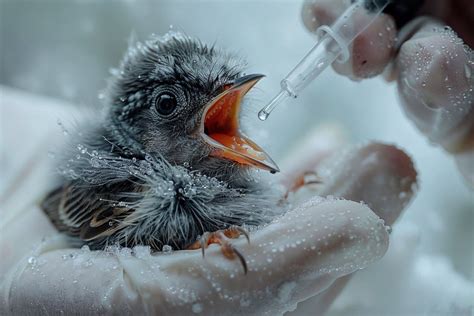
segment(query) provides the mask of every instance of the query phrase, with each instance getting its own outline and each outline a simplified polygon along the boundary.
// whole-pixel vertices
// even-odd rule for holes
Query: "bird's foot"
[[[201,237],[201,238],[191,245],[188,249],[197,249],[201,248],[203,257],[205,256],[205,249],[211,244],[215,243],[221,245],[221,250],[225,257],[229,259],[233,259],[237,256],[242,264],[245,275],[247,272],[247,264],[245,259],[241,252],[235,248],[230,241],[230,239],[237,239],[240,235],[244,235],[249,243],[250,243],[249,235],[247,231],[241,227],[235,226],[228,227],[230,228],[210,233],[211,232],[205,232]]]
[[[307,171],[302,174],[298,177],[297,177],[293,183],[288,189],[285,194],[283,198],[283,201],[287,199],[290,193],[295,192],[299,190],[303,187],[310,185],[321,184],[322,180],[319,176],[315,171]]]

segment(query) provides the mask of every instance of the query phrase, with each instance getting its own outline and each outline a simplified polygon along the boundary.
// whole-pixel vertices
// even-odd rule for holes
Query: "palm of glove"
[[[3,273],[9,271],[2,280],[2,314],[37,312],[39,307],[49,312],[121,312],[176,313],[205,312],[211,314],[220,314],[232,311],[236,313],[282,312],[294,309],[297,303],[317,295],[313,302],[315,310],[324,311],[335,297],[331,288],[340,286],[336,280],[368,265],[383,256],[388,246],[388,233],[385,225],[391,225],[411,198],[416,177],[410,159],[401,151],[391,146],[375,144],[345,150],[338,158],[320,160],[341,146],[340,140],[329,131],[320,131],[311,138],[311,146],[303,145],[309,159],[288,158],[282,180],[297,177],[299,173],[316,167],[325,181],[316,191],[309,190],[310,199],[294,195],[292,210],[269,225],[250,234],[250,245],[243,237],[235,241],[235,246],[239,248],[249,262],[249,273],[244,276],[239,261],[223,259],[218,246],[210,245],[203,260],[200,250],[167,252],[151,255],[148,248],[122,249],[109,249],[105,252],[63,248],[65,245],[59,237],[48,238],[32,251],[32,247],[45,236],[56,235],[55,231],[35,204],[35,196],[40,197],[46,188],[37,185],[45,179],[34,175],[44,166],[40,164],[29,170],[37,188],[41,188],[24,207],[14,212],[15,203],[5,202],[7,225],[2,227],[6,243],[1,244]],[[36,135],[35,141],[51,141],[51,134],[57,128],[46,120],[42,137]],[[331,198],[318,198],[314,194],[339,196],[356,201],[364,200],[366,204]],[[36,153],[43,164],[49,160],[46,152]],[[14,110],[29,109],[26,102]],[[30,109],[29,114],[33,117],[37,115]],[[18,240],[14,248],[10,242]]]

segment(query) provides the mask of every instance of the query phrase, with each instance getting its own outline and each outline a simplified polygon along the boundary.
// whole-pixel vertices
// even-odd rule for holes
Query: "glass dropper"
[[[263,121],[267,119],[270,114],[278,105],[287,101],[292,98],[296,98],[301,91],[312,81],[316,78],[329,66],[335,61],[344,62],[350,58],[349,47],[355,38],[374,22],[376,18],[380,15],[391,0],[357,0],[330,26],[322,25],[316,32],[318,38],[317,42],[307,54],[289,74],[280,82],[281,90],[266,106],[259,111],[258,115],[259,119]]]

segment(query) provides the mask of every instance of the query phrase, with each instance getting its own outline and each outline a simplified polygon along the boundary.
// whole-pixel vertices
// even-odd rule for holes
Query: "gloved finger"
[[[290,154],[282,165],[283,180],[287,188],[291,188],[294,181],[309,171],[315,171],[323,183],[318,186],[312,186],[302,194],[297,193],[298,200],[315,194],[324,196],[331,195],[355,201],[362,201],[368,204],[371,209],[389,225],[393,224],[413,195],[415,187],[417,174],[410,157],[401,150],[393,146],[377,143],[371,143],[347,149],[341,149],[345,142],[336,129],[324,127],[316,129],[293,150],[294,154]],[[381,188],[389,193],[385,195],[379,193]],[[379,179],[377,183],[372,182],[374,178]],[[333,170],[337,170],[337,176],[334,176]],[[291,170],[290,174],[287,169]]]
[[[333,62],[333,67],[335,71],[354,80],[372,77],[381,74],[386,67],[391,61],[394,56],[397,30],[394,19],[390,16],[382,13],[370,26],[355,39],[350,48],[350,57],[348,61],[344,63]],[[320,25],[331,25],[333,21],[342,14],[349,4],[349,1],[339,0],[305,0],[302,9],[302,19],[304,24],[309,31],[314,32]],[[368,16],[361,11],[361,14],[355,17],[354,23],[361,24],[366,22]]]
[[[375,143],[359,146],[355,149],[347,150],[342,153],[337,152],[332,156],[330,156],[319,166],[318,170],[323,179],[323,183],[319,193],[324,196],[329,194],[356,201],[363,201],[370,206],[375,213],[384,220],[387,225],[392,225],[415,194],[417,185],[417,173],[410,158],[401,150],[393,146]],[[309,314],[322,315],[345,286],[350,277],[349,275],[339,279],[325,291],[317,296],[299,304],[295,314],[302,315]]]
[[[324,196],[331,195],[355,201],[363,201],[380,217],[384,220],[387,225],[393,225],[396,220],[415,194],[417,187],[417,173],[409,156],[403,151],[392,145],[377,143],[370,143],[365,145],[361,145],[342,152],[337,152],[328,158],[319,166],[318,171],[323,180],[323,184],[318,194]],[[333,170],[337,171],[336,176]]]
[[[298,141],[281,164],[282,181],[287,188],[292,187],[295,181],[307,172],[316,171],[322,182],[319,186],[310,187],[306,192],[300,195],[297,199],[303,199],[317,194],[323,196],[331,195],[355,201],[362,201],[368,204],[371,209],[389,225],[393,224],[414,194],[417,182],[417,173],[410,158],[406,153],[394,146],[380,143],[371,143],[348,147],[346,138],[341,127],[334,125],[324,125],[316,127]],[[386,191],[388,194],[381,194],[380,190]]]
[[[250,314],[280,312],[292,309],[297,302],[322,291],[338,278],[368,265],[382,256],[388,247],[388,234],[382,221],[365,205],[348,201],[314,198],[289,212],[268,226],[253,233],[250,245],[242,238],[232,242],[246,258],[249,270],[246,276],[238,260],[229,260],[224,258],[218,246],[212,245],[208,248],[204,260],[200,251],[181,251],[170,254],[150,255],[149,248],[135,248],[135,256],[125,249],[114,252],[92,252],[85,250],[60,250],[47,252],[29,259],[16,271],[10,287],[2,289],[3,313],[26,314],[44,310],[50,313],[62,311],[67,314],[79,311],[86,313],[138,313],[161,314],[187,314],[201,311],[207,314],[222,314],[231,310],[238,314]]]
[[[455,153],[461,153],[472,150],[474,146],[474,52],[450,29],[431,19],[413,37],[402,45],[397,61],[397,67],[399,72],[398,85],[404,111],[422,133],[426,135],[430,141],[439,144],[449,151]]]

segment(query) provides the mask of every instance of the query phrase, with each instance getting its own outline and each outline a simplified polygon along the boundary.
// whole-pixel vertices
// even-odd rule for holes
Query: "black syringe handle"
[[[392,16],[395,20],[397,27],[400,28],[415,17],[420,9],[424,3],[424,0],[392,0],[383,12],[388,14]],[[386,3],[387,0],[366,0],[366,6],[369,11]]]

